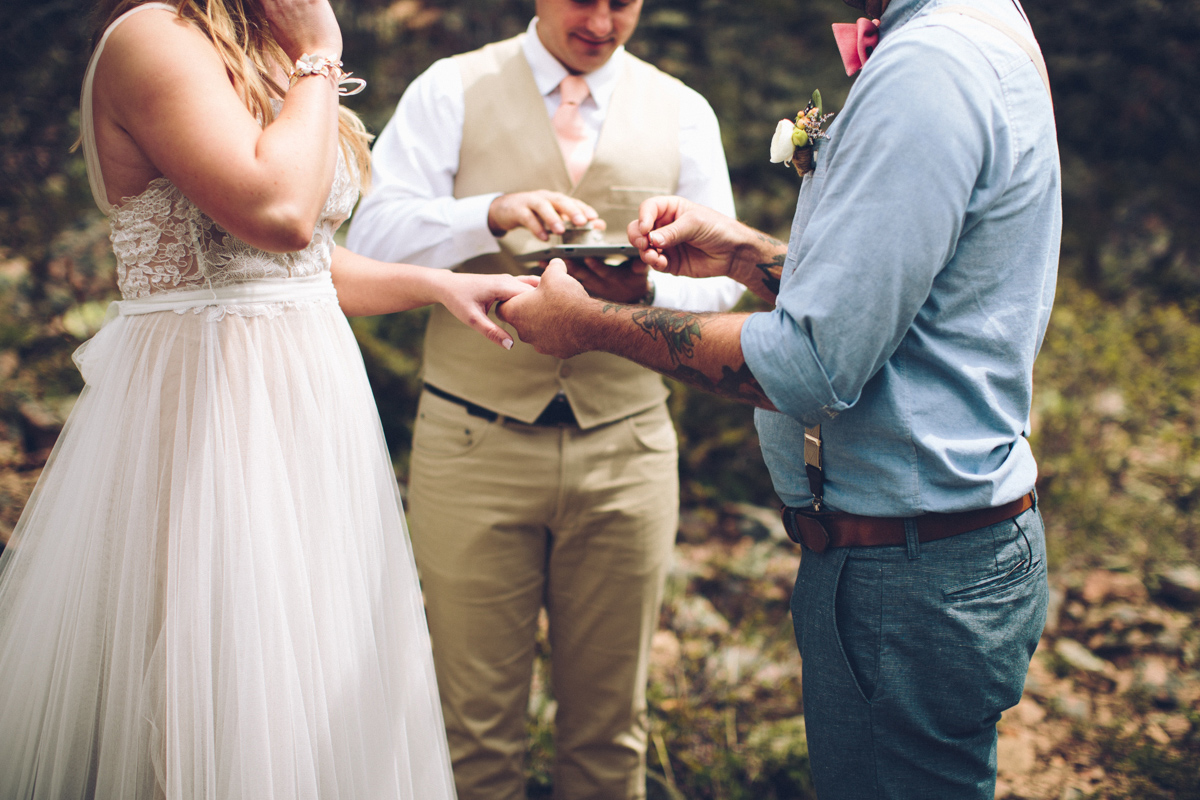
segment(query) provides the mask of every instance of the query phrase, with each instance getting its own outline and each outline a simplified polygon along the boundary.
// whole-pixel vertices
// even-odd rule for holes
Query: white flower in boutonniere
[[[771,163],[784,163],[791,162],[801,177],[814,169],[814,146],[824,139],[829,138],[823,127],[834,114],[824,114],[820,91],[816,90],[807,106],[797,114],[795,121],[781,120],[777,126],[771,142]]]

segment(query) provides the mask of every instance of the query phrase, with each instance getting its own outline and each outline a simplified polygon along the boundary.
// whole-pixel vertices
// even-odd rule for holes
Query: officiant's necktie
[[[561,102],[553,117],[553,124],[569,175],[573,184],[577,184],[590,163],[592,156],[580,114],[580,104],[589,96],[590,91],[583,77],[575,75],[567,75],[560,84]]]

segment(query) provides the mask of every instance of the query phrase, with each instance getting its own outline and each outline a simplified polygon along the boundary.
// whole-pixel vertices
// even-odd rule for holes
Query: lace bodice
[[[111,238],[117,263],[118,285],[124,299],[137,299],[161,292],[219,287],[255,279],[311,276],[328,270],[334,246],[333,237],[338,227],[349,217],[357,197],[357,185],[341,154],[333,186],[309,246],[300,251],[280,254],[259,250],[225,231],[184,196],[166,177],[153,180],[145,191],[110,208]]]
[[[92,107],[92,86],[96,66],[111,31],[130,15],[151,7],[174,11],[173,5],[150,2],[135,7],[114,21],[99,40],[85,76],[81,104],[81,133],[89,180],[96,203],[110,218],[112,243],[117,263],[118,284],[124,300],[139,299],[163,292],[216,288],[258,279],[312,276],[329,269],[336,230],[349,216],[358,197],[357,178],[341,151],[332,187],[309,245],[301,251],[281,254],[259,250],[225,231],[191,202],[165,176],[151,181],[145,191],[109,206],[95,141]]]

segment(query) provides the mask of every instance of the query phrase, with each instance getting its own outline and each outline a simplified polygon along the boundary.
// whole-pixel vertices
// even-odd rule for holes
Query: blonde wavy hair
[[[292,68],[292,63],[270,33],[269,27],[256,0],[166,0],[177,7],[178,16],[197,26],[214,44],[250,112],[265,125],[275,118],[271,98],[282,99],[287,90],[271,77],[281,70],[286,73]],[[339,106],[339,138],[345,159],[356,169],[361,187],[365,192],[370,178],[370,142],[372,138],[357,115],[345,106]],[[120,15],[149,0],[101,0],[95,10],[96,38]]]

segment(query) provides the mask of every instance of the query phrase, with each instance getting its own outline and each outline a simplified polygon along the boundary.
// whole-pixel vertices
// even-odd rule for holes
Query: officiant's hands
[[[651,294],[652,286],[649,277],[649,266],[639,259],[629,259],[623,263],[610,264],[599,258],[588,258],[584,259],[568,259],[565,263],[568,274],[582,285],[592,297],[625,304],[635,304],[643,301]]]
[[[591,223],[599,230],[604,230],[604,222],[598,219],[597,211],[586,203],[565,194],[548,190],[535,190],[501,195],[493,200],[489,207],[487,221],[489,229],[494,236],[499,237],[516,228],[522,227],[528,230],[541,241],[548,241],[551,234],[563,234],[568,225],[581,226]]]

